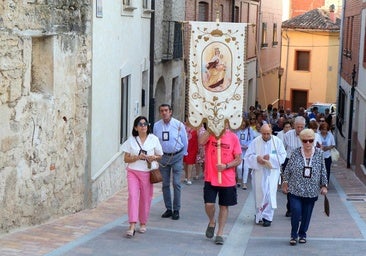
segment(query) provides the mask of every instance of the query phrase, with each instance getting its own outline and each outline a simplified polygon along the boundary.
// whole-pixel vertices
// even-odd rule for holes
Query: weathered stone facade
[[[88,96],[91,83],[91,37],[90,33],[91,1],[53,0],[13,1],[9,0],[0,2],[0,207],[0,233],[18,227],[40,223],[52,217],[80,211],[90,199],[89,192],[85,190],[85,184],[88,177],[86,165],[86,141],[88,130]]]

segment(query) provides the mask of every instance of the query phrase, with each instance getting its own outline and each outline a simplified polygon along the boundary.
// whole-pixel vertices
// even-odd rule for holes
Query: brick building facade
[[[337,134],[336,136],[338,148],[342,156],[347,162],[347,167],[354,169],[357,176],[366,183],[366,150],[366,118],[363,111],[366,106],[366,85],[362,82],[366,77],[365,66],[366,68],[365,41],[365,28],[366,16],[365,12],[366,4],[359,0],[348,0],[344,2],[344,11],[342,23],[342,31],[340,57],[340,72],[338,80],[338,84],[339,88],[338,93],[337,126]]]

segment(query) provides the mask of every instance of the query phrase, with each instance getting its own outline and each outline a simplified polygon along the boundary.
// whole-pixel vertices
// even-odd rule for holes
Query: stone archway
[[[170,99],[167,99],[167,95],[171,95],[170,94],[167,90],[165,81],[163,76],[161,76],[158,80],[155,90],[155,104],[154,115],[155,121],[159,120],[160,118],[158,109],[160,105],[164,103],[171,104]]]

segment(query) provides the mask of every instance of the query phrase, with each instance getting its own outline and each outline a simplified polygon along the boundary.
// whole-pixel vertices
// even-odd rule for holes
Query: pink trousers
[[[149,217],[152,199],[153,193],[153,184],[150,183],[150,172],[136,171],[129,168],[127,173],[128,189],[128,209],[129,223],[135,222],[137,223],[138,221],[143,224],[147,223]]]

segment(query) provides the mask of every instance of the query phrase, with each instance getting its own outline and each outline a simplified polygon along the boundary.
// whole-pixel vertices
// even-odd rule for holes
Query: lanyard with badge
[[[244,131],[240,133],[240,140],[244,141],[245,139],[245,129]],[[251,129],[247,128],[248,132],[247,133],[247,137],[246,141],[249,141],[251,138],[250,134],[250,130]]]
[[[166,124],[163,123],[162,140],[165,141],[169,141],[170,138],[169,134],[169,130],[168,132],[169,128],[169,123],[166,127]]]
[[[311,178],[312,176],[312,160],[314,153],[314,148],[312,149],[312,153],[310,157],[310,158],[307,159],[305,156],[305,154],[302,148],[301,149],[304,160],[304,164],[303,175],[304,178]]]

